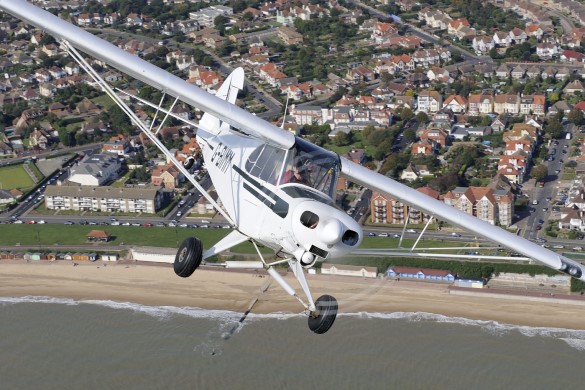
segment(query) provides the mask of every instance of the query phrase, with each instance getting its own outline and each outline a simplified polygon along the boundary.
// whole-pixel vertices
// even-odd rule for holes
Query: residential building
[[[88,155],[82,159],[79,163],[71,168],[69,180],[71,182],[80,184],[86,186],[100,186],[118,177],[118,173],[121,167],[121,163],[118,161],[118,157],[110,154],[95,154],[93,155]]]
[[[48,185],[45,191],[45,206],[50,210],[100,211],[107,212],[154,213],[159,210],[162,204],[163,198],[162,191],[158,188],[123,188],[69,185]]]

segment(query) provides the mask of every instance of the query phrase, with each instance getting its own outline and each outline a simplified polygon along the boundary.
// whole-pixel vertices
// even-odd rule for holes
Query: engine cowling
[[[360,225],[352,218],[340,210],[327,204],[308,199],[297,204],[294,209],[291,218],[293,236],[299,247],[295,254],[303,266],[309,267],[313,265],[318,258],[334,258],[342,256],[355,249],[360,244],[363,237],[363,232]]]

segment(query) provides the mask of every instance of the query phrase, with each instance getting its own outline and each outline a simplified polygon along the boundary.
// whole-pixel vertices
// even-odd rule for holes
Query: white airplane
[[[235,105],[237,95],[244,85],[244,71],[240,68],[234,70],[214,96],[155,66],[23,0],[0,0],[0,9],[43,30],[57,38],[61,45],[149,138],[231,224],[234,231],[205,251],[197,238],[187,238],[178,249],[174,265],[176,275],[189,277],[204,260],[243,242],[250,241],[256,247],[260,261],[226,262],[221,265],[228,267],[265,269],[286,292],[297,299],[307,310],[309,328],[316,333],[326,333],[336,318],[338,307],[337,300],[326,294],[314,301],[303,271],[317,261],[334,259],[357,250],[363,238],[363,231],[358,223],[336,207],[333,200],[336,182],[340,174],[354,182],[402,201],[440,220],[446,221],[569,275],[585,281],[585,268],[579,263],[433,199],[417,191],[293,135],[251,114]],[[204,162],[223,206],[216,203],[188,171],[192,158],[184,165],[177,161],[156,136],[172,109],[163,109],[165,95],[175,97],[173,105],[180,100],[205,112],[199,123],[186,122],[197,127],[197,139],[202,149]],[[158,129],[145,125],[88,63],[78,50],[96,58],[123,72],[160,90],[165,94],[158,105],[142,101],[157,109],[155,117],[160,113],[165,115]],[[302,300],[284,278],[275,270],[274,265],[288,262],[307,300]],[[267,263],[258,249],[259,245],[272,248],[281,260]]]

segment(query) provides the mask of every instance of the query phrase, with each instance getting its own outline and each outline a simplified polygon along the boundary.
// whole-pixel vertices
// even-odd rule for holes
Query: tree
[[[411,127],[404,131],[403,136],[404,140],[408,143],[411,143],[415,141],[416,139],[416,132],[414,128]]]
[[[559,93],[555,91],[556,92],[552,92],[548,97],[548,100],[553,103],[557,102],[559,99]]]
[[[406,107],[404,107],[400,110],[399,115],[402,121],[408,121],[410,120],[414,117],[414,113],[413,112],[410,108]]]
[[[563,127],[561,123],[558,119],[554,118],[551,118],[548,122],[544,129],[545,129],[545,133],[551,137],[552,138],[560,138],[563,133]]]
[[[531,173],[532,178],[534,178],[536,182],[544,180],[548,174],[548,168],[545,164],[541,164],[537,166],[532,168]]]
[[[418,123],[423,124],[427,123],[429,119],[427,114],[425,112],[421,111],[417,113],[415,117]]]
[[[132,132],[132,127],[129,119],[123,111],[116,105],[111,108],[109,114],[110,112],[110,118],[113,128],[121,133],[128,135]]]
[[[345,146],[350,144],[351,143],[351,139],[350,135],[342,131],[339,131],[335,136],[334,140],[334,144],[337,146]]]
[[[579,109],[574,108],[568,113],[567,117],[569,121],[576,125],[580,125],[583,123],[584,117],[583,112]]]

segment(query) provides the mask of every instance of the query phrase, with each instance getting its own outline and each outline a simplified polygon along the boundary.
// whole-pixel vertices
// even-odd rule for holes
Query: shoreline
[[[295,299],[287,294],[264,272],[228,271],[221,269],[199,269],[189,278],[178,278],[169,265],[157,265],[120,262],[79,262],[77,267],[71,262],[29,262],[18,260],[1,260],[0,265],[0,297],[43,296],[79,300],[108,300],[118,302],[128,302],[152,306],[188,307],[215,310],[226,310],[244,313],[255,298],[259,299],[251,312],[257,314],[280,313],[301,313],[305,310]],[[580,300],[574,304],[559,297],[552,299],[541,297],[537,300],[525,294],[476,291],[452,292],[449,285],[379,279],[370,279],[325,275],[306,275],[314,298],[328,293],[338,300],[340,313],[372,313],[421,312],[522,326],[560,328],[585,330],[585,308]],[[300,296],[302,291],[290,273],[285,278]],[[267,286],[267,291],[261,294],[261,289]]]

